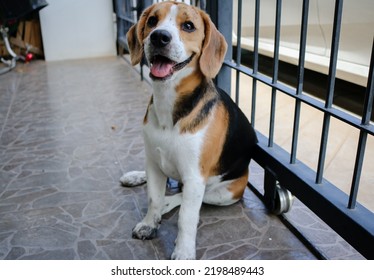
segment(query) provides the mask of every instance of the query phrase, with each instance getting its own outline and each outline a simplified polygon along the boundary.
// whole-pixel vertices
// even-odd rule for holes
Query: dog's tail
[[[125,173],[120,179],[120,181],[124,187],[132,187],[139,186],[146,183],[146,175],[145,171],[132,171]]]

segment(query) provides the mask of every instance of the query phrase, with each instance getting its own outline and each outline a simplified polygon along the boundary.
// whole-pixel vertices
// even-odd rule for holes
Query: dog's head
[[[225,39],[218,31],[206,13],[194,7],[182,3],[174,2],[161,2],[148,7],[142,14],[137,24],[131,27],[127,35],[130,52],[131,61],[133,65],[138,64],[141,60],[144,53],[150,67],[150,75],[153,80],[159,80],[163,81],[171,79],[179,73],[185,73],[184,76],[195,71],[199,71],[205,76],[209,78],[214,78],[220,69],[226,52],[227,46]]]

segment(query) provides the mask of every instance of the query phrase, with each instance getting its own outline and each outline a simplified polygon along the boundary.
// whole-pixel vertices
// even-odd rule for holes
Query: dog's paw
[[[157,228],[154,228],[146,224],[141,222],[136,225],[132,232],[132,237],[137,239],[146,240],[152,239],[156,237],[157,235]]]
[[[182,240],[178,234],[178,236],[175,243],[176,244],[173,252],[171,256],[172,261],[173,260],[195,260],[196,258],[196,254],[195,239],[193,238],[184,238],[184,240]]]
[[[194,260],[196,259],[196,255],[195,250],[188,250],[182,251],[175,248],[175,249],[172,254],[171,257],[172,260]]]
[[[133,171],[125,173],[120,179],[120,183],[121,182],[123,186],[128,187],[133,187],[141,185],[145,183],[146,183],[146,175],[145,171]]]

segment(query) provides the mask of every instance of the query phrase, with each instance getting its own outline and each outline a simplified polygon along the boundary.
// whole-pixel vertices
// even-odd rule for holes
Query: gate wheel
[[[291,208],[293,203],[294,197],[291,192],[284,188],[277,182],[275,191],[275,195],[274,208],[272,212],[277,215],[288,212]]]

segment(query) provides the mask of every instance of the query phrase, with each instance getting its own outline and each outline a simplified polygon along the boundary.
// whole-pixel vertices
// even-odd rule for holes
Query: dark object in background
[[[48,5],[48,3],[44,0],[0,0],[0,24],[5,24],[9,21],[18,20],[27,16],[34,12],[36,12]]]

